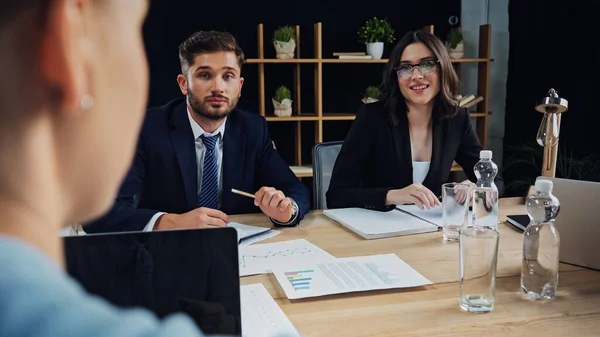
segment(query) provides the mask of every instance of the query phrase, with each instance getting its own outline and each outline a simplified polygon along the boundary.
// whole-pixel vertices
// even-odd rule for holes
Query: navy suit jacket
[[[83,227],[87,233],[122,231],[142,231],[153,215],[158,212],[182,214],[198,207],[197,172],[195,141],[188,117],[185,99],[181,98],[172,101],[163,106],[148,110],[139,138],[137,149],[132,166],[119,191],[114,205],[108,213]],[[260,115],[236,109],[227,117],[223,143],[221,211],[227,214],[259,213],[260,209],[255,206],[252,198],[232,193],[231,188],[253,193],[264,186],[270,186],[283,191],[285,195],[295,200],[299,208],[299,213],[294,225],[298,224],[309,210],[309,197],[307,189],[291,170],[275,149],[269,134],[266,119]]]

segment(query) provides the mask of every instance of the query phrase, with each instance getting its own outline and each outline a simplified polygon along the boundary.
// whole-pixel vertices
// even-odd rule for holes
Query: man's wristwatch
[[[291,202],[292,212],[292,214],[290,218],[287,222],[280,222],[276,220],[271,218],[272,221],[277,224],[282,226],[291,225],[295,223],[299,213],[299,208],[297,204],[294,200],[290,198]]]

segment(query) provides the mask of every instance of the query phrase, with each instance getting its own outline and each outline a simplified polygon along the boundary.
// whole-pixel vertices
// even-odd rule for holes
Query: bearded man
[[[179,46],[181,71],[176,80],[184,97],[176,99],[163,106],[148,110],[140,135],[133,164],[120,189],[114,205],[108,213],[84,226],[86,233],[217,227],[226,226],[229,221],[228,215],[263,212],[277,226],[293,226],[298,225],[310,208],[308,191],[277,152],[270,137],[266,120],[260,115],[236,108],[244,81],[241,72],[244,61],[244,53],[233,36],[227,32],[203,31],[193,34]],[[233,193],[232,189],[253,193],[255,198]]]

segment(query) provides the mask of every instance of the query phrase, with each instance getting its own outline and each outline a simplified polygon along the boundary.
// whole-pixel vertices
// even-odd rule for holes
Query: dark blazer
[[[334,166],[328,191],[326,195],[328,208],[358,207],[386,211],[395,207],[384,205],[388,190],[403,188],[413,183],[412,159],[408,120],[405,114],[398,114],[399,121],[395,127],[391,122],[381,102],[362,105],[350,130],[345,139]],[[441,184],[448,182],[453,160],[462,166],[469,180],[477,182],[473,167],[479,160],[479,153],[482,147],[470,121],[470,117],[467,109],[461,108],[455,116],[448,118],[434,118],[433,123],[432,157],[429,171],[422,184],[439,197],[441,194]],[[495,182],[502,196],[504,187],[502,178],[498,175]]]
[[[148,111],[140,133],[137,149],[132,166],[121,187],[113,207],[107,214],[83,227],[86,232],[131,231],[143,230],[147,223],[157,211],[181,214],[197,208],[197,167],[195,147],[195,141],[187,113],[185,99],[174,100],[163,106]],[[221,210],[227,214],[259,213],[260,209],[255,206],[252,198],[232,193],[231,188],[253,193],[263,186],[270,186],[283,191],[289,197],[295,200],[299,208],[299,214],[294,224],[298,224],[309,209],[309,199],[308,190],[296,176],[274,148],[268,132],[268,126],[264,117],[235,108],[227,118],[223,143],[222,176],[222,193]]]

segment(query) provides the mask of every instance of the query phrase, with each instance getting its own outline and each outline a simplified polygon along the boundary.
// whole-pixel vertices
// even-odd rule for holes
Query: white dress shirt
[[[204,157],[206,149],[200,136],[204,135],[207,136],[212,136],[219,135],[218,141],[215,147],[216,155],[217,153],[218,177],[218,192],[219,196],[218,207],[220,208],[222,200],[222,168],[223,146],[223,141],[227,116],[223,122],[214,132],[210,133],[206,132],[202,128],[193,118],[188,108],[187,112],[190,124],[195,140],[195,149],[197,165],[197,200],[199,198],[202,182]],[[145,231],[149,231],[153,230],[156,221],[161,215],[166,214],[163,212],[155,213],[143,230]]]

